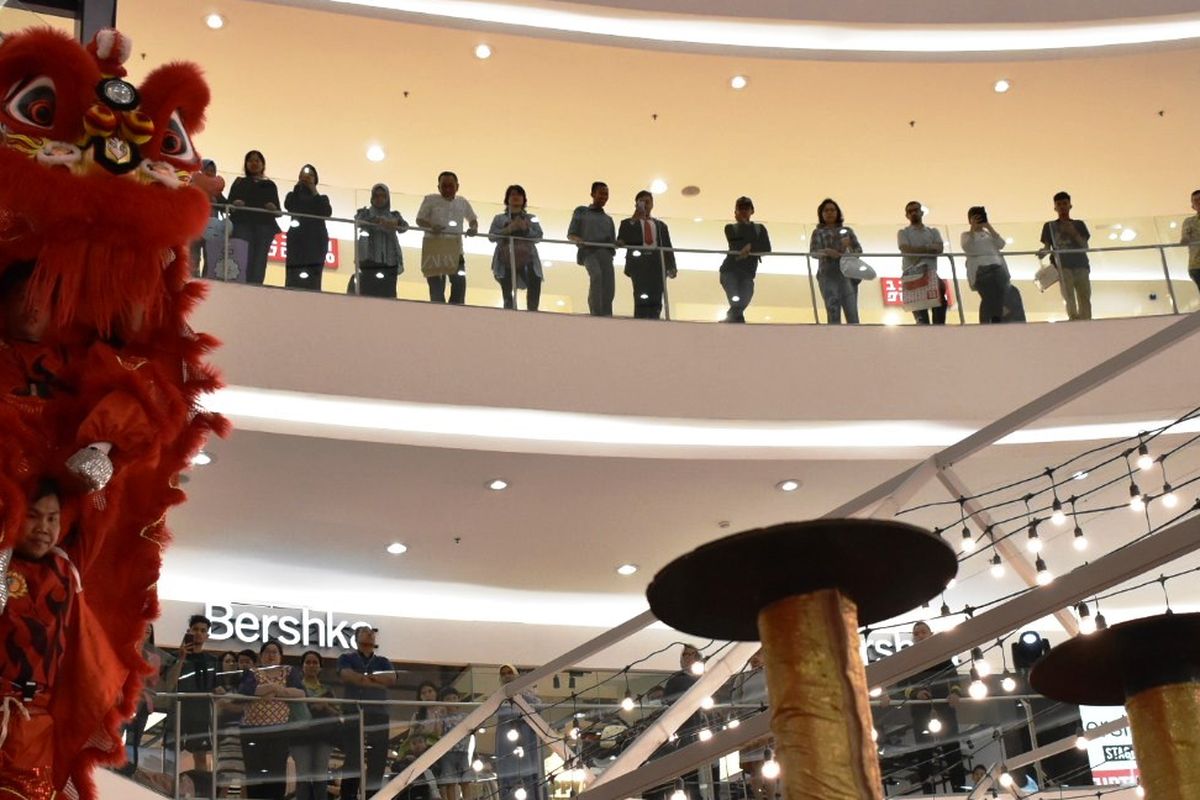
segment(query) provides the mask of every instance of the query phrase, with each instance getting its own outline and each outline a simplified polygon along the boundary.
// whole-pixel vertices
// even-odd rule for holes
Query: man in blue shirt
[[[341,792],[342,798],[358,798],[362,781],[362,772],[359,765],[365,763],[366,785],[366,796],[371,796],[380,789],[387,756],[390,731],[390,720],[387,706],[365,705],[360,707],[363,721],[363,740],[360,742],[358,725],[348,726],[345,744],[346,757]],[[355,650],[343,654],[338,658],[337,667],[339,677],[345,687],[345,698],[349,700],[386,700],[389,688],[397,682],[394,667],[388,659],[376,654],[376,629],[366,626],[355,629]],[[361,747],[365,741],[365,752]]]

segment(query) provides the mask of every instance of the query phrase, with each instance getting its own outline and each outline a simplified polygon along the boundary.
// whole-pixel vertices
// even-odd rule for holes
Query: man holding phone
[[[204,693],[223,694],[225,690],[216,683],[219,664],[217,657],[204,651],[211,625],[210,620],[202,614],[190,616],[188,627],[179,648],[179,658],[167,672],[166,690],[184,693]],[[178,705],[180,716],[181,750],[192,753],[196,770],[211,771],[209,760],[211,751],[212,705],[207,698],[181,699]],[[173,731],[173,725],[167,725],[167,731]]]
[[[676,263],[674,250],[642,249],[643,248],[672,248],[668,227],[663,221],[652,217],[654,202],[653,194],[647,190],[641,190],[635,197],[635,210],[633,216],[622,221],[619,227],[618,244],[626,247],[625,274],[632,280],[634,303],[634,317],[641,319],[659,319],[662,311],[664,292],[664,278],[674,278],[676,274]]]

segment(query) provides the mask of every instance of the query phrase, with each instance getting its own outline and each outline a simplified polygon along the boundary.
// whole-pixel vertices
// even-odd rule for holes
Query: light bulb
[[[475,57],[481,60],[485,60],[491,57],[492,53],[491,47],[484,43],[480,43],[474,50]]]
[[[969,675],[971,679],[968,689],[968,693],[973,699],[980,700],[984,699],[988,694],[988,689],[986,685],[982,680],[977,667],[973,666],[970,670]]]
[[[1161,498],[1164,508],[1172,509],[1177,506],[1179,501],[1170,484],[1164,484],[1163,489],[1163,494]]]
[[[883,691],[882,687],[876,687],[870,688],[869,693],[870,698],[877,698],[883,695]]]
[[[687,796],[684,783],[682,779],[676,779],[674,790],[670,796],[670,800],[687,800]]]
[[[1006,788],[1010,788],[1014,784],[1014,780],[1010,773],[1005,770],[1000,774],[999,783]]]
[[[506,732],[506,737],[508,741],[513,742],[517,741],[519,737],[519,732],[514,728]]]
[[[1080,633],[1083,635],[1089,635],[1096,632],[1097,628],[1097,624],[1095,618],[1088,616],[1080,619],[1079,624]]]
[[[993,577],[999,579],[1003,577],[1005,573],[1005,568],[1001,559],[998,553],[995,553],[991,561],[990,571]]]
[[[1103,614],[1098,611],[1095,617],[1095,626],[1098,631],[1106,630],[1108,626],[1106,619]]]
[[[928,722],[928,728],[929,732],[935,734],[940,732],[943,728],[943,724],[937,716],[931,716]]]
[[[963,553],[970,553],[974,551],[976,547],[976,544],[972,535],[968,528],[964,527],[962,531],[962,536],[961,549]]]
[[[205,23],[208,28],[212,30],[219,30],[225,26],[225,20],[223,16],[217,13],[210,13],[205,18]]]
[[[779,777],[781,769],[779,764],[774,758],[772,751],[768,750],[766,753],[767,758],[764,761],[761,768],[761,774],[764,779],[773,780]]]
[[[1042,551],[1043,544],[1038,533],[1036,521],[1030,524],[1029,528],[1027,544],[1027,550],[1031,553],[1036,554]]]
[[[736,90],[740,90],[746,87],[748,82],[746,77],[741,75],[735,75],[730,80],[730,87]]]
[[[515,800],[526,800],[527,796],[527,792],[524,787],[518,787],[513,794]]]
[[[472,768],[475,772],[482,772],[484,765],[481,759],[474,759],[471,764]]]
[[[1066,516],[1063,510],[1061,502],[1057,497],[1053,500],[1051,519],[1052,523],[1057,526],[1063,526],[1066,522]]]
[[[1149,453],[1148,449],[1145,443],[1139,444],[1138,452],[1139,454],[1136,463],[1139,468],[1143,471],[1147,471],[1153,468],[1154,463],[1154,459]]]
[[[1088,749],[1088,739],[1084,735],[1080,734],[1076,737],[1074,745],[1076,749],[1083,751]]]
[[[1006,674],[1001,681],[1001,688],[1006,692],[1010,693],[1014,691],[1017,685],[1015,679],[1011,676]]]
[[[730,729],[735,729],[740,726],[740,719],[736,717],[733,717],[729,719],[727,726]]]
[[[698,659],[691,664],[690,671],[695,675],[703,675],[705,670],[704,660]]]
[[[1080,526],[1076,526],[1074,530],[1073,547],[1078,551],[1082,551],[1086,549],[1088,545],[1088,541]]]
[[[711,710],[714,706],[714,699],[710,696],[705,696],[700,703],[700,708],[706,710]]]
[[[713,734],[709,728],[706,727],[701,729],[698,733],[699,741],[706,741],[712,738]]]
[[[627,691],[621,702],[621,710],[628,712],[633,710],[635,706],[635,701],[631,694]]]
[[[1043,586],[1047,585],[1053,581],[1054,577],[1047,567],[1043,559],[1039,556],[1036,560],[1035,564],[1037,571],[1036,580],[1039,585]]]
[[[981,677],[988,677],[992,672],[992,668],[989,662],[983,658],[981,649],[977,647],[972,650],[972,657],[974,665]]]
[[[1139,512],[1143,511],[1145,507],[1145,503],[1140,490],[1135,482],[1131,482],[1129,490],[1130,496],[1130,508],[1135,512]]]

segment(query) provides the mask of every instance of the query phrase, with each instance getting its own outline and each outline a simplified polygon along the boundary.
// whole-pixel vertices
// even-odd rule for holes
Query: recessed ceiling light
[[[219,30],[225,26],[225,19],[220,13],[211,13],[205,16],[205,25],[212,30]]]
[[[1006,79],[998,79],[995,83],[993,88],[996,93],[1005,93],[1009,91],[1011,87],[1011,83]]]
[[[369,161],[377,163],[386,159],[386,153],[381,145],[373,144],[367,148],[366,157]]]
[[[487,487],[494,491],[500,491],[505,490],[508,486],[508,482],[500,478],[496,478],[487,483]]]
[[[620,575],[625,576],[629,576],[635,574],[638,570],[638,566],[634,564],[627,564],[629,563],[620,565],[616,568],[616,572]]]
[[[386,549],[389,554],[398,555],[405,553],[408,549],[407,546],[399,542],[394,542],[389,544]]]
[[[654,194],[660,194],[664,193],[669,189],[667,184],[663,179],[656,178],[650,183],[649,190]]]
[[[212,463],[214,459],[212,455],[203,450],[199,450],[191,459],[191,465],[197,467],[206,466]]]
[[[748,82],[747,78],[742,75],[735,75],[730,80],[730,86],[735,90],[739,90],[743,89],[747,86]]]
[[[700,223],[704,221],[704,217],[694,217],[693,220],[694,223]]]
[[[693,185],[686,185],[681,191],[681,195],[688,197],[696,196],[701,193],[700,187]]]
[[[784,492],[795,492],[801,485],[801,481],[794,479],[785,479],[776,484],[776,488]]]
[[[490,58],[492,54],[492,50],[490,46],[484,43],[475,46],[474,53],[477,59],[484,60]]]

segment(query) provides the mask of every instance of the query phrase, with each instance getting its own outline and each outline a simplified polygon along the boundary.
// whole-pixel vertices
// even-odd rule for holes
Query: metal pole
[[[1020,702],[1025,712],[1027,726],[1030,738],[1031,746],[1031,750],[1035,750],[1039,748],[1031,704],[1026,699],[1022,698]],[[1035,760],[1033,764],[1037,777],[1037,784],[1044,787],[1046,784],[1044,771],[1040,760]]]
[[[510,289],[510,296],[513,311],[518,310],[518,285],[517,272],[518,266],[516,262],[515,243],[515,236],[510,233],[507,239],[507,245],[509,252],[509,277],[511,282]]]
[[[353,259],[354,271],[353,280],[356,296],[361,296],[362,292],[362,279],[360,263],[360,250],[361,238],[362,232],[357,217],[354,221],[354,261]]]
[[[210,704],[211,757],[210,784],[210,800],[217,800],[217,780],[218,776],[217,767],[219,762],[218,755],[219,751],[218,732],[218,714],[216,697],[210,694],[208,700]]]
[[[811,263],[812,260],[811,255],[805,255],[810,291],[810,296],[815,323],[819,325],[821,321],[818,312],[818,307],[816,299],[816,289],[814,276]]]
[[[952,281],[960,325],[965,325],[965,316],[960,288],[953,254],[948,252],[947,254],[952,274]]]
[[[359,762],[358,767],[359,773],[358,796],[358,800],[366,800],[367,786],[366,759],[365,751],[366,747],[365,734],[365,709],[361,703],[357,704],[358,712]]]
[[[1159,252],[1168,291],[1172,308],[1172,313],[1178,315],[1179,311],[1177,300],[1169,270],[1168,261],[1165,253],[1165,249],[1162,245],[1158,245],[1157,248]]]
[[[232,213],[229,206],[226,206],[226,221],[222,228],[223,234],[223,240],[222,257],[220,262],[221,268],[221,272],[220,279],[227,282],[230,280],[230,243],[232,224]],[[245,269],[245,265],[240,265],[240,269]]]
[[[659,244],[660,267],[662,275],[662,291],[663,309],[667,322],[671,319],[669,303],[668,280],[665,259],[666,252]]]
[[[175,702],[174,737],[174,791],[173,795],[175,800],[179,800],[180,796],[181,764],[181,755],[182,751],[181,740],[181,708],[182,704],[180,699],[176,697]]]

